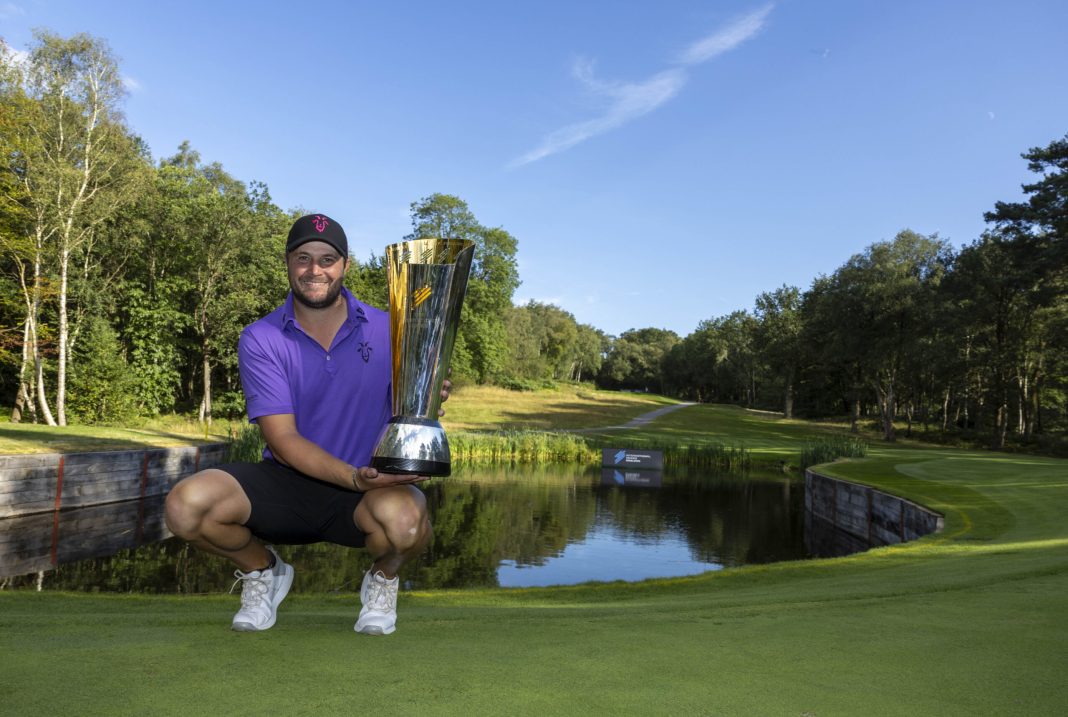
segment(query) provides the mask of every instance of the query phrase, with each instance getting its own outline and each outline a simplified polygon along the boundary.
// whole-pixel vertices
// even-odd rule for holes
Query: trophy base
[[[395,416],[387,424],[377,443],[370,465],[378,471],[395,474],[446,477],[451,474],[449,446],[444,430],[438,421],[408,416]]]

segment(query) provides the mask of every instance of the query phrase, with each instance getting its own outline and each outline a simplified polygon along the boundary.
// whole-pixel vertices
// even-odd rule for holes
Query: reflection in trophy
[[[393,395],[393,416],[380,435],[370,466],[387,473],[447,477],[450,473],[450,454],[447,438],[438,418],[442,386],[449,365],[474,252],[474,243],[468,240],[425,238],[390,245],[386,249],[390,304]]]

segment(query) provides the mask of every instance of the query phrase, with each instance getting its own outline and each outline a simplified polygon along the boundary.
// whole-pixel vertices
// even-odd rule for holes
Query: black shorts
[[[235,477],[253,506],[249,519],[245,524],[258,539],[275,544],[305,544],[325,541],[352,547],[364,547],[366,536],[355,524],[354,512],[363,495],[308,476],[272,460],[265,460],[258,463],[231,463],[215,467]]]

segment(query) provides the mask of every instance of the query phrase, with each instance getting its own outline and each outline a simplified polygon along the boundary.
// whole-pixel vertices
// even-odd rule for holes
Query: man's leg
[[[432,531],[428,517],[425,498],[415,486],[397,486],[368,491],[353,513],[357,527],[366,534],[366,545],[374,561],[361,586],[362,609],[354,629],[360,633],[386,635],[394,632],[396,620],[396,601],[399,584],[397,572],[404,563],[420,554],[431,539]]]
[[[393,578],[404,563],[420,554],[429,542],[432,532],[428,516],[425,495],[411,484],[368,491],[356,508],[354,516],[357,525],[366,535],[366,546],[374,561],[371,572],[381,572],[388,578]]]
[[[165,518],[167,526],[175,535],[202,550],[229,558],[243,573],[258,570],[270,564],[271,555],[264,545],[254,538],[250,530],[244,526],[251,514],[251,503],[238,482],[233,476],[221,470],[207,469],[181,481],[170,491],[165,504]]]
[[[235,575],[243,584],[240,610],[233,616],[232,629],[240,631],[258,631],[268,629],[274,625],[278,607],[292,586],[294,570],[272,550],[264,546],[245,525],[252,513],[252,504],[242,486],[234,476],[222,470],[209,469],[195,474],[176,485],[168,495],[165,506],[166,523],[173,533],[198,548],[230,559],[239,568]]]

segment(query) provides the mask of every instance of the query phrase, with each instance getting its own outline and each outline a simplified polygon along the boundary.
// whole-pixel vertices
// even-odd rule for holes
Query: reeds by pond
[[[803,470],[813,465],[830,462],[841,457],[865,457],[867,449],[867,444],[859,438],[854,436],[831,436],[803,442],[799,467]]]
[[[603,439],[595,441],[575,433],[520,430],[478,433],[472,432],[450,432],[449,437],[451,459],[458,464],[473,465],[491,465],[549,463],[580,463],[600,465],[601,448],[622,448],[663,451],[665,465],[710,468],[722,471],[746,470],[750,465],[749,451],[743,447],[727,446],[720,444],[691,445],[643,440],[628,440],[623,436],[609,445]],[[231,435],[229,461],[257,462],[260,458],[265,444],[258,428],[252,424]]]
[[[485,464],[550,462],[555,463],[591,462],[600,460],[600,451],[579,435],[567,433],[553,433],[534,431],[504,431],[489,433],[475,433],[461,432],[450,434],[449,442],[452,459],[463,464]]]

